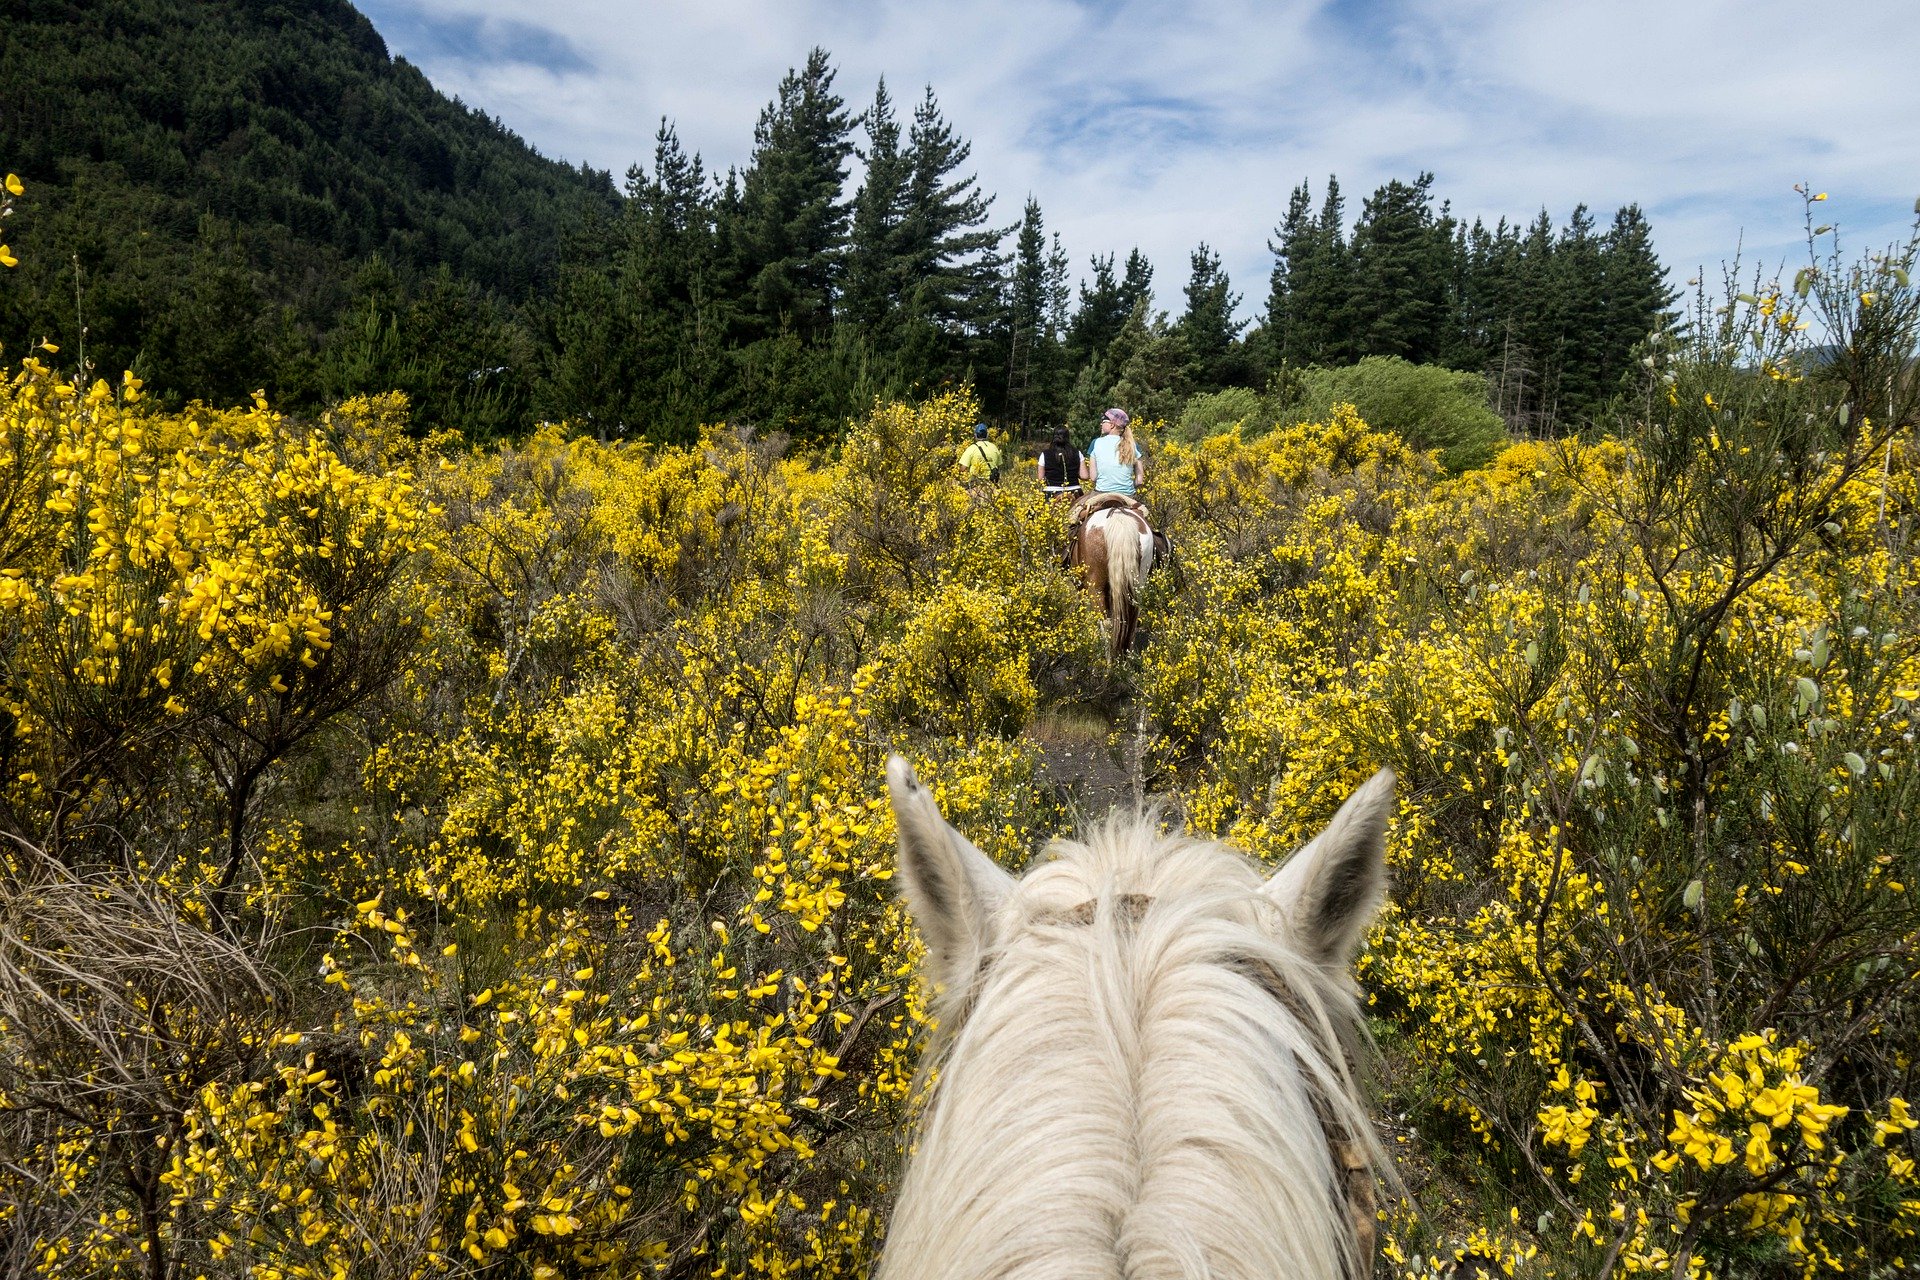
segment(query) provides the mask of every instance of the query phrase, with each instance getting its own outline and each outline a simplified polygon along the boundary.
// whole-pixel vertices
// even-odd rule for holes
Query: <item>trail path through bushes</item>
[[[1040,749],[1042,761],[1036,780],[1039,785],[1052,788],[1072,814],[1075,825],[1104,817],[1112,807],[1130,808],[1145,802],[1146,715],[1144,705],[1129,702],[1110,715],[1094,707],[1069,707],[1042,714],[1023,734]]]

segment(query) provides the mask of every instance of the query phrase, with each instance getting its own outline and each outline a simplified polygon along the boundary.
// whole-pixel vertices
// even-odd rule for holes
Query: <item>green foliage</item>
[[[1044,221],[1038,202],[1029,197],[1020,226],[1013,260],[1008,322],[1009,327],[1006,398],[1009,416],[1038,436],[1037,426],[1062,421],[1066,388],[1064,340],[1067,303],[1067,259],[1056,232],[1050,250],[1044,237]]]
[[[825,50],[815,47],[801,70],[790,70],[756,124],[753,157],[741,181],[740,200],[730,233],[732,283],[739,291],[743,330],[750,339],[788,329],[805,339],[823,337],[830,323],[832,299],[839,275],[838,253],[845,235],[849,212],[842,193],[851,124],[842,99],[832,91],[835,75]]]
[[[1187,349],[1189,379],[1196,387],[1210,391],[1242,380],[1246,376],[1244,350],[1236,343],[1247,322],[1232,318],[1241,296],[1232,293],[1228,276],[1221,267],[1219,255],[1203,243],[1191,255],[1191,276],[1185,288],[1186,310],[1176,325]]]
[[[311,424],[270,411],[147,406],[138,379],[76,386],[33,357],[0,390],[0,1264],[27,1274],[749,1276],[860,1274],[880,1237],[922,1021],[878,778],[886,750],[912,755],[959,827],[1010,866],[1066,821],[1028,735],[1050,700],[1137,682],[1146,758],[1190,825],[1283,857],[1354,777],[1382,762],[1399,771],[1395,894],[1360,968],[1390,1059],[1389,1104],[1493,1223],[1386,1223],[1384,1254],[1397,1280],[1433,1275],[1449,1251],[1531,1276],[1645,1273],[1752,1280],[1831,1273],[1904,1275],[1920,1232],[1913,1045],[1920,1036],[1916,706],[1920,706],[1915,241],[1854,263],[1821,253],[1793,280],[1730,295],[1650,343],[1611,440],[1524,441],[1451,478],[1435,462],[1436,408],[1473,403],[1471,377],[1388,359],[1276,376],[1270,398],[1349,394],[1324,417],[1242,432],[1263,399],[1237,387],[1187,401],[1193,442],[1151,435],[1155,514],[1179,536],[1181,573],[1152,583],[1145,653],[1110,668],[1079,583],[1056,565],[1063,513],[1026,482],[963,486],[954,461],[980,410],[965,393],[869,406],[833,448],[788,457],[779,434],[705,427],[690,444],[603,443],[553,427],[486,448],[410,442],[401,397],[354,401]],[[787,330],[755,342],[751,389],[796,428],[864,373],[842,327],[820,345]],[[1140,300],[1108,349],[1132,395],[1175,404],[1184,340]],[[359,284],[374,325],[352,368],[399,358],[415,299],[373,270]],[[1374,386],[1415,425],[1370,425],[1349,401]],[[468,292],[455,278],[425,322],[459,333]]]
[[[1167,778],[1181,786],[1190,820],[1281,856],[1310,828],[1314,798],[1384,762],[1400,774],[1395,900],[1361,969],[1396,1064],[1389,1087],[1467,1203],[1510,1208],[1461,1244],[1525,1275],[1894,1276],[1911,1270],[1920,1218],[1912,1048],[1920,1029],[1914,712],[1920,701],[1920,587],[1911,550],[1920,512],[1920,388],[1911,369],[1920,311],[1910,274],[1920,240],[1842,262],[1809,217],[1816,255],[1795,279],[1701,300],[1687,329],[1649,344],[1637,393],[1620,401],[1615,440],[1515,443],[1485,467],[1439,482],[1397,437],[1369,432],[1346,411],[1248,440],[1231,431],[1165,450],[1155,507],[1181,521],[1191,589],[1171,598],[1143,670]],[[1430,1275],[1446,1258],[1431,1223],[1389,1246],[1396,1276]]]
[[[516,302],[552,287],[563,230],[589,208],[611,209],[616,198],[606,176],[543,159],[490,118],[442,97],[409,64],[392,60],[370,23],[342,0],[289,8],[225,0],[183,8],[150,0],[112,0],[83,6],[33,6],[9,16],[0,55],[0,151],[30,184],[16,243],[23,264],[0,299],[0,336],[11,346],[47,336],[104,370],[153,369],[155,393],[172,405],[200,396],[228,402],[264,385],[271,397],[313,404],[323,392],[313,379],[310,358],[334,328],[361,324],[348,290],[357,263],[377,253],[407,282],[430,278],[442,267],[491,296]]]
[[[1620,208],[1607,232],[1598,234],[1586,205],[1577,206],[1558,234],[1545,210],[1524,230],[1502,218],[1491,230],[1478,220],[1467,227],[1433,205],[1432,174],[1422,174],[1412,183],[1390,180],[1368,198],[1349,239],[1342,223],[1344,204],[1337,181],[1330,178],[1324,203],[1316,216],[1306,183],[1295,190],[1271,246],[1276,256],[1263,328],[1254,344],[1270,367],[1342,364],[1376,354],[1488,375],[1496,409],[1511,428],[1534,433],[1591,422],[1630,375],[1633,349],[1663,323],[1674,296],[1650,247],[1650,230],[1637,204]]]
[[[992,197],[978,190],[975,177],[962,171],[971,154],[971,144],[955,135],[929,86],[915,113],[907,144],[911,167],[901,228],[908,289],[906,297],[907,350],[922,354],[908,366],[918,378],[933,370],[964,370],[982,355],[999,371],[988,339],[998,340],[1002,259],[997,248],[1009,229],[987,226]]]
[[[1141,300],[1109,348],[1107,360],[1118,376],[1105,395],[1106,400],[1125,407],[1142,422],[1175,420],[1190,386],[1188,379],[1192,361],[1185,333],[1168,325],[1164,314],[1150,315],[1146,298]]]
[[[403,301],[377,259],[359,278],[354,307],[331,337],[319,360],[317,379],[326,396],[337,400],[399,390],[416,406],[415,423],[424,430],[454,430],[475,441],[490,441],[517,433],[526,421],[532,392],[533,339],[492,296],[443,268],[425,281],[411,299]]]
[[[1179,414],[1176,437],[1189,443],[1237,427],[1253,433],[1270,423],[1266,401],[1257,393],[1245,387],[1230,387],[1216,392],[1197,394],[1188,400]]]
[[[624,194],[605,175],[544,160],[492,120],[438,94],[343,0],[323,0],[297,12],[228,0],[180,12],[152,0],[32,6],[10,24],[0,59],[0,145],[29,183],[13,245],[23,264],[0,302],[0,342],[56,341],[68,362],[149,372],[161,403],[231,402],[261,388],[273,403],[307,413],[342,395],[405,389],[416,430],[454,429],[476,440],[523,434],[538,420],[567,422],[604,439],[694,440],[702,423],[732,420],[829,440],[871,399],[970,387],[991,419],[1017,421],[1034,437],[1063,420],[1083,425],[1116,398],[1147,417],[1171,413],[1189,391],[1260,386],[1273,370],[1390,354],[1493,375],[1499,412],[1523,430],[1587,417],[1609,396],[1668,296],[1639,210],[1629,205],[1601,235],[1580,210],[1564,235],[1459,227],[1433,201],[1430,176],[1387,184],[1367,200],[1349,238],[1337,181],[1315,213],[1303,183],[1275,236],[1276,264],[1263,328],[1248,336],[1215,250],[1198,246],[1177,323],[1162,334],[1145,255],[1097,253],[1071,307],[1068,254],[1030,201],[1012,254],[970,167],[972,150],[928,90],[903,122],[883,81],[860,119],[848,113],[823,49],[784,77],[759,120],[748,166],[713,176],[663,120],[650,164],[630,167]],[[845,185],[859,124],[865,172],[858,192]],[[1155,345],[1127,330],[1141,304]]]
[[[862,116],[868,145],[859,153],[866,170],[862,185],[855,198],[845,260],[846,266],[841,308],[842,319],[857,326],[878,345],[889,348],[898,339],[887,330],[898,323],[897,302],[906,284],[902,239],[912,158],[902,152],[900,130],[883,76],[872,104]]]
[[[1276,259],[1271,281],[1263,340],[1269,359],[1278,364],[1300,366],[1343,362],[1355,353],[1350,331],[1351,286],[1344,226],[1344,202],[1337,179],[1330,175],[1320,213],[1313,214],[1310,190],[1305,182],[1292,193],[1286,217],[1276,232],[1278,242],[1269,242]]]
[[[1504,425],[1488,406],[1485,380],[1477,374],[1457,372],[1434,366],[1412,364],[1396,357],[1369,357],[1349,367],[1303,369],[1300,379],[1300,399],[1282,409],[1285,421],[1325,421],[1335,404],[1351,403],[1371,426],[1395,431],[1417,448],[1439,450],[1443,467],[1456,472],[1486,463],[1506,440]]]
[[[1448,319],[1447,284],[1451,242],[1451,218],[1435,215],[1431,205],[1432,173],[1421,173],[1412,184],[1391,179],[1365,201],[1349,245],[1352,262],[1351,332],[1358,355],[1398,357],[1417,364],[1438,360]]]
[[[1090,261],[1091,279],[1079,285],[1078,304],[1066,338],[1070,360],[1083,369],[1097,360],[1107,360],[1108,349],[1142,303],[1151,304],[1153,267],[1137,249],[1131,251],[1119,279],[1114,274],[1114,254],[1094,255]]]

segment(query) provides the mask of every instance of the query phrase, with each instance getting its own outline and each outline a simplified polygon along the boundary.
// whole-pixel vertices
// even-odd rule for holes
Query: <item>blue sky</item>
[[[1317,202],[1329,173],[1338,174],[1351,216],[1379,183],[1427,169],[1458,216],[1528,221],[1544,206],[1559,224],[1582,202],[1603,226],[1622,203],[1642,205],[1676,286],[1743,251],[1748,264],[1797,264],[1804,252],[1796,181],[1833,193],[1821,217],[1838,222],[1851,248],[1877,247],[1904,234],[1920,191],[1920,31],[1909,0],[1845,0],[1825,7],[1772,0],[1325,0],[1215,0],[1207,3],[1053,0],[645,0],[529,4],[516,0],[357,0],[396,53],[419,66],[439,88],[499,118],[547,155],[614,171],[647,159],[662,115],[715,170],[748,163],[754,121],[783,74],[818,44],[833,54],[838,90],[855,111],[869,103],[880,75],[906,110],[930,83],[957,132],[974,143],[973,165],[1001,223],[1013,223],[1030,193],[1081,271],[1089,255],[1140,248],[1155,262],[1157,305],[1178,312],[1191,249],[1204,240],[1220,253],[1249,316],[1264,303],[1271,257],[1265,245],[1296,184],[1309,180]]]

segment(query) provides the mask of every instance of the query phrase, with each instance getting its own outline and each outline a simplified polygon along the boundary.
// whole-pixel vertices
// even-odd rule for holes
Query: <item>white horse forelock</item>
[[[994,909],[970,978],[952,982],[935,1000],[936,1031],[924,1069],[930,1091],[878,1274],[886,1280],[1273,1280],[1331,1280],[1363,1274],[1334,1137],[1378,1153],[1347,1062],[1365,1036],[1346,970],[1297,951],[1260,869],[1224,844],[1160,835],[1151,818],[1118,814],[1079,841],[1059,841]]]

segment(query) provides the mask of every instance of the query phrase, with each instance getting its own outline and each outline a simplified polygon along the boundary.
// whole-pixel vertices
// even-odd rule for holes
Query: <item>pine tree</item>
[[[1057,424],[1066,420],[1070,373],[1066,345],[1072,295],[1069,259],[1058,231],[1053,234],[1047,258],[1046,288],[1047,304],[1047,328],[1052,340],[1054,367],[1045,391],[1046,399],[1036,401],[1035,409],[1041,420]]]
[[[1267,246],[1276,260],[1270,276],[1270,291],[1261,338],[1268,364],[1275,367],[1303,365],[1297,293],[1301,282],[1311,277],[1314,265],[1311,257],[1317,245],[1309,185],[1304,180],[1290,195],[1288,211]]]
[[[1122,294],[1114,273],[1114,254],[1093,255],[1090,260],[1090,283],[1082,280],[1078,292],[1078,305],[1069,327],[1067,346],[1070,361],[1078,369],[1084,369],[1102,357],[1132,310],[1131,304],[1122,305]]]
[[[1064,339],[1069,321],[1069,305],[1071,298],[1069,261],[1058,231],[1053,234],[1047,261],[1047,294],[1049,327],[1057,339]]]
[[[1150,312],[1153,299],[1152,284],[1153,268],[1151,262],[1135,247],[1130,252],[1125,265],[1119,289],[1119,301],[1125,309],[1125,314],[1130,315],[1144,302]]]
[[[1131,250],[1124,266],[1124,274],[1115,278],[1115,254],[1090,258],[1091,286],[1083,281],[1079,288],[1079,304],[1068,330],[1067,346],[1070,363],[1081,368],[1105,356],[1107,350],[1142,301],[1152,306],[1152,265],[1137,248]]]
[[[1003,264],[997,248],[1011,229],[987,226],[992,198],[979,191],[976,176],[960,172],[971,156],[971,144],[953,134],[930,85],[915,110],[906,152],[910,165],[901,230],[902,261],[907,272],[909,342],[919,341],[914,366],[927,378],[964,376],[969,366],[989,356],[995,330],[1001,327],[999,280]],[[998,369],[1000,362],[992,359],[986,367]]]
[[[1391,179],[1365,201],[1351,241],[1354,335],[1361,355],[1394,355],[1419,364],[1437,360],[1446,317],[1447,264],[1450,229],[1442,229],[1431,208],[1432,173],[1421,173],[1411,184]]]
[[[1127,410],[1141,422],[1174,420],[1192,388],[1186,374],[1192,360],[1183,335],[1167,326],[1165,314],[1151,314],[1149,298],[1140,298],[1109,349],[1108,364],[1116,378],[1104,399]]]
[[[700,156],[687,157],[671,124],[663,119],[657,133],[652,177],[636,165],[628,173],[627,239],[620,263],[621,292],[633,341],[632,360],[636,375],[632,411],[635,429],[656,440],[691,440],[711,396],[711,371],[692,357],[712,288],[714,241],[712,196]]]
[[[863,116],[868,145],[859,153],[866,166],[865,179],[854,202],[841,313],[857,329],[877,354],[891,355],[897,343],[900,298],[905,282],[901,242],[911,158],[901,152],[899,127],[883,77],[879,83],[873,104]]]
[[[544,314],[548,350],[535,407],[548,419],[571,421],[603,439],[624,435],[634,412],[635,374],[630,310],[623,301],[615,264],[620,255],[620,232],[594,210],[569,239],[562,252],[559,282]]]
[[[1518,229],[1503,217],[1490,232],[1478,218],[1464,233],[1457,260],[1459,279],[1452,323],[1453,337],[1445,360],[1452,368],[1487,373],[1495,383],[1511,358],[1511,323],[1521,304],[1519,293],[1520,238]]]
[[[846,161],[851,152],[851,123],[841,98],[831,91],[835,75],[824,49],[813,49],[802,71],[789,71],[758,120],[752,162],[740,182],[737,221],[731,233],[735,277],[741,282],[749,337],[770,335],[786,328],[806,341],[826,336],[848,222],[848,208],[842,197]]]
[[[1589,209],[1583,204],[1575,208],[1554,247],[1550,277],[1555,300],[1553,365],[1556,371],[1554,411],[1561,423],[1572,424],[1590,416],[1612,392],[1612,381],[1605,376],[1599,347],[1604,335],[1605,308],[1602,247]]]
[[[1051,420],[1057,411],[1057,386],[1060,357],[1059,333],[1056,320],[1064,287],[1064,261],[1054,262],[1048,256],[1042,213],[1036,200],[1029,196],[1019,230],[1008,288],[1010,321],[1007,378],[1008,413],[1014,421],[1029,426]],[[1056,239],[1055,254],[1063,258]]]
[[[427,280],[404,310],[382,314],[376,302],[365,311],[367,352],[387,363],[362,369],[367,381],[342,392],[402,389],[409,395],[416,429],[454,429],[473,442],[486,442],[521,430],[531,406],[534,354],[530,335],[509,317],[498,302],[472,281],[454,275],[445,265]]]
[[[1496,406],[1513,428],[1531,432],[1539,431],[1551,413],[1557,391],[1558,365],[1559,302],[1554,269],[1554,230],[1550,214],[1543,208],[1520,238],[1513,258],[1514,306],[1505,325],[1501,379],[1496,389]]]
[[[1185,344],[1189,361],[1187,380],[1196,391],[1218,391],[1241,371],[1236,367],[1236,341],[1247,322],[1234,320],[1233,313],[1242,298],[1231,292],[1229,277],[1222,268],[1220,257],[1203,241],[1190,257],[1191,276],[1184,290],[1187,304],[1177,329]]]
[[[1353,360],[1357,349],[1352,332],[1353,285],[1344,230],[1344,203],[1337,178],[1330,175],[1321,210],[1288,259],[1286,341],[1289,361],[1301,364],[1337,364]]]
[[[1602,320],[1597,345],[1603,368],[1603,388],[1611,394],[1632,371],[1635,351],[1654,329],[1670,318],[1669,310],[1678,294],[1666,283],[1667,271],[1652,250],[1651,229],[1637,203],[1617,209],[1613,222],[1602,239]]]

